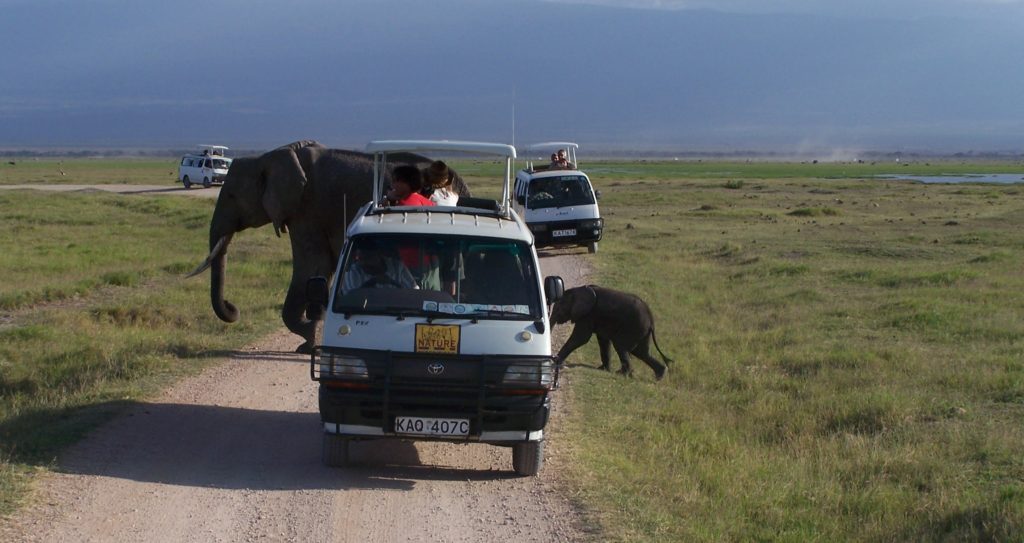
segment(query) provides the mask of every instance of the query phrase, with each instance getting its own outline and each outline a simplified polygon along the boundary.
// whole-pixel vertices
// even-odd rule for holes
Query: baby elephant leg
[[[667,368],[649,353],[649,338],[641,342],[632,352],[632,353],[642,360],[654,371],[656,380],[660,380],[664,377]]]
[[[628,348],[621,348],[616,345],[616,351],[620,359],[621,366],[618,372],[623,375],[630,376],[632,375],[631,367],[630,362],[630,354]]]
[[[599,344],[601,364],[601,370],[610,371],[610,340],[606,337],[598,335],[597,340]]]

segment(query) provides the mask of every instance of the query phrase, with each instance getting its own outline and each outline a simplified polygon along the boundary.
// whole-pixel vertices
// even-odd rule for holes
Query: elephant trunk
[[[224,286],[227,246],[230,242],[232,236],[228,234],[219,238],[215,244],[211,238],[211,252],[208,258],[211,270],[211,302],[214,312],[222,321],[230,323],[236,322],[239,317],[239,312],[236,306],[224,299]]]

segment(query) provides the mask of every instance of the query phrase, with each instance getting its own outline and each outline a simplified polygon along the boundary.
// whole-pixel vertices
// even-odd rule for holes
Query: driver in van
[[[366,241],[356,247],[353,259],[349,264],[342,280],[342,291],[346,293],[361,288],[400,288],[415,289],[419,288],[412,274],[400,259],[388,255],[372,241]]]

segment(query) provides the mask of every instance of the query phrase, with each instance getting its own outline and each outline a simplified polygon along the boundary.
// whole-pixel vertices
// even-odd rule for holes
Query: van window
[[[340,313],[429,314],[438,312],[456,315],[467,314],[483,318],[532,320],[542,317],[537,275],[528,245],[510,240],[456,236],[424,236],[404,234],[364,236],[352,238],[338,281],[332,311]]]
[[[213,168],[218,169],[227,170],[230,165],[230,161],[223,159],[213,159]]]
[[[578,175],[567,175],[569,176],[546,177],[532,180],[529,187],[528,205],[531,209],[561,207],[580,205],[589,205],[596,204],[596,200],[588,182],[586,178]]]
[[[211,160],[206,158],[203,164],[203,167],[207,168],[211,168],[212,166]]]

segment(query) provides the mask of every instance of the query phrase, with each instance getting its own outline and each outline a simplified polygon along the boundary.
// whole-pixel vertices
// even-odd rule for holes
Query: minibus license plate
[[[396,416],[395,421],[395,432],[400,434],[434,436],[469,436],[470,423],[468,419],[450,419]]]
[[[560,237],[575,236],[577,233],[576,229],[564,229],[560,230],[552,230],[552,237]]]

